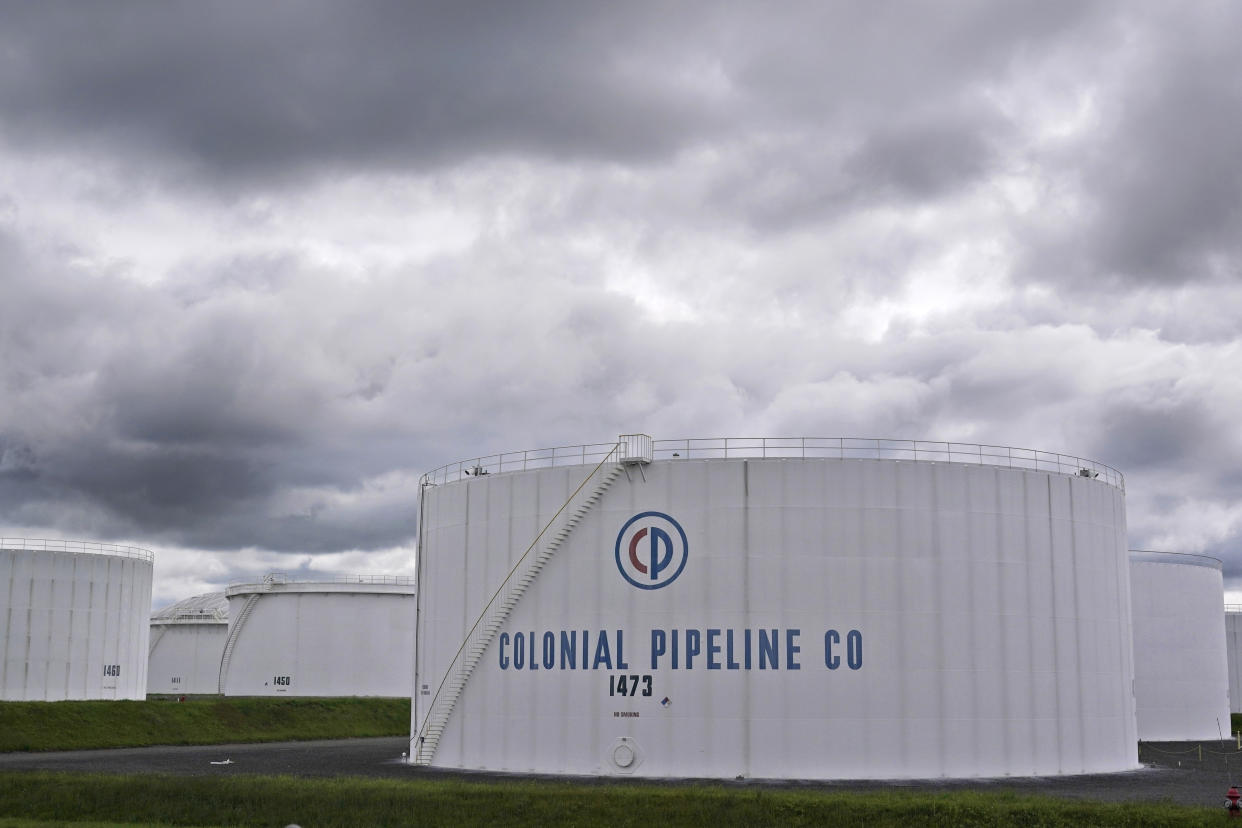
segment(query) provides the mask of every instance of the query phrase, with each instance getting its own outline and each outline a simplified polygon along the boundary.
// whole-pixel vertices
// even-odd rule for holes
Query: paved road
[[[342,776],[409,779],[422,778],[501,779],[529,778],[508,775],[423,769],[406,765],[400,758],[408,743],[404,737],[388,738],[208,746],[183,746],[38,753],[0,753],[0,772],[40,770],[137,774],[154,773],[231,776],[284,774],[309,777]],[[709,781],[730,786],[838,790],[886,790],[910,793],[961,790],[1002,791],[1110,801],[1151,801],[1166,799],[1185,804],[1219,806],[1230,781],[1225,763],[1229,761],[1234,771],[1242,771],[1242,756],[1232,743],[1203,742],[1201,754],[1198,743],[1149,743],[1142,746],[1139,757],[1148,765],[1143,769],[1124,773],[1035,778],[823,782]],[[686,784],[672,781],[574,777],[567,781],[587,783]]]

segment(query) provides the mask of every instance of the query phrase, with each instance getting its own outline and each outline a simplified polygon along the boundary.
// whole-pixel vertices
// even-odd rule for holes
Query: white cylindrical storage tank
[[[1225,634],[1222,565],[1218,559],[1202,555],[1145,551],[1133,551],[1129,553],[1133,619],[1136,711],[1139,739],[1144,741],[1215,740],[1231,732],[1229,713],[1229,686]]]
[[[228,696],[409,696],[412,679],[415,592],[413,579],[403,576],[347,576],[330,581],[294,582],[274,572],[258,583],[229,585],[225,593],[229,606],[228,634],[220,664],[219,691]]]
[[[1231,713],[1242,713],[1242,605],[1225,605],[1226,650],[1227,656],[1230,708]]]
[[[151,614],[147,693],[216,694],[219,690],[219,669],[228,631],[228,602],[222,592],[201,595],[181,600]]]
[[[627,436],[614,444],[501,455],[446,467],[424,477],[420,508],[418,629],[411,761],[438,766],[525,772],[673,777],[844,778],[958,777],[1098,772],[1138,768],[1123,480],[1118,472],[1090,461],[1043,452],[945,443],[845,440],[655,441],[636,454]]]
[[[153,556],[148,550],[89,542],[0,538],[0,700],[145,699]]]

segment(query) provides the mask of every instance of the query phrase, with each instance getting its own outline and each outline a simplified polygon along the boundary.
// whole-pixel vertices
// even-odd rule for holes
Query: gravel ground
[[[342,776],[385,778],[527,779],[531,777],[506,774],[425,769],[408,766],[400,758],[408,740],[393,738],[205,746],[179,746],[39,753],[0,753],[0,772],[39,770],[136,774],[153,772],[190,775],[221,775],[284,774],[309,777]],[[1233,742],[1165,742],[1140,744],[1139,756],[1145,768],[1129,772],[1052,777],[1003,778],[954,780],[846,781],[743,781],[690,780],[733,787],[769,786],[776,788],[873,791],[886,790],[908,793],[968,790],[1046,795],[1069,798],[1111,801],[1153,801],[1165,799],[1184,804],[1219,807],[1230,782],[1242,783],[1242,779],[1230,777],[1242,770],[1242,754]],[[584,783],[687,784],[680,781],[579,777],[537,777]]]

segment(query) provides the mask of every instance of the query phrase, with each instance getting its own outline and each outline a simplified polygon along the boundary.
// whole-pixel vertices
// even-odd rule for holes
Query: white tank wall
[[[358,585],[293,583],[269,585],[270,591],[256,593],[253,588],[228,588],[230,631],[235,626],[248,596],[259,594],[233,645],[224,679],[225,696],[407,696],[411,694],[413,653],[414,599],[413,586]]]
[[[151,625],[151,644],[148,668],[147,693],[200,694],[215,694],[219,692],[219,668],[228,630],[227,623],[153,623]]]
[[[0,700],[145,699],[152,575],[150,554],[136,550],[143,557],[43,548],[0,548]],[[77,544],[82,550],[93,545]]]
[[[1130,559],[1135,663],[1135,696],[1139,739],[1147,741],[1215,740],[1230,733],[1228,668],[1226,651],[1221,561],[1201,555],[1149,552],[1131,552]]]
[[[1242,713],[1242,611],[1231,610],[1225,613],[1226,645],[1230,706],[1231,713]]]
[[[622,772],[609,758],[622,738],[640,757],[628,771],[643,776],[841,778],[1026,775],[1110,771],[1137,767],[1128,570],[1123,492],[1098,479],[1015,469],[889,460],[660,460],[617,479],[536,579],[508,620],[477,666],[446,725],[433,765],[529,772],[608,774]],[[589,472],[584,466],[472,477],[425,489],[420,540],[420,621],[413,733],[417,732],[446,670],[478,614],[532,539]],[[637,590],[617,572],[618,533],[633,516],[648,510],[669,514],[684,528],[689,548],[685,570],[666,588]],[[731,669],[721,654],[717,670],[707,665],[708,635],[733,629],[737,651],[745,630],[797,630],[797,670],[781,655],[779,669]],[[626,666],[562,669],[559,634],[586,631],[593,650],[603,630],[615,652],[621,634]],[[651,665],[652,631],[698,630],[703,651],[692,669],[672,669],[668,655]],[[516,634],[536,637],[538,664],[545,632],[553,633],[553,669],[514,669]],[[611,676],[652,676],[652,695],[628,698],[610,695]],[[862,638],[862,664],[850,670],[841,651],[851,630]],[[824,646],[830,630],[839,636],[837,669],[828,669]]]

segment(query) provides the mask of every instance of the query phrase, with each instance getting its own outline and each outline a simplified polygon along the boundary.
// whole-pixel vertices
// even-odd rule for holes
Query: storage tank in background
[[[261,582],[229,585],[225,593],[229,606],[229,625],[219,676],[219,691],[228,696],[407,696],[411,694],[415,603],[414,579],[404,576],[345,576],[329,581],[291,581],[281,573],[269,573]]]
[[[1230,706],[1231,713],[1242,713],[1242,605],[1225,605],[1226,650],[1227,656]]]
[[[228,604],[223,592],[189,597],[151,614],[147,693],[214,694],[219,693],[219,670],[228,630]]]
[[[81,541],[0,538],[0,700],[145,699],[153,553],[132,547]]]
[[[644,435],[624,435],[619,442],[478,458],[427,474],[421,490],[419,553],[420,607],[410,757],[419,764],[523,772],[691,777],[843,778],[996,776],[1116,771],[1137,767],[1129,580],[1122,476],[1094,461],[1040,451],[918,441],[829,439],[654,441]]]
[[[1139,739],[1146,741],[1215,740],[1230,734],[1228,672],[1224,612],[1222,566],[1220,560],[1204,555],[1133,550],[1130,554],[1135,670],[1135,696]]]

